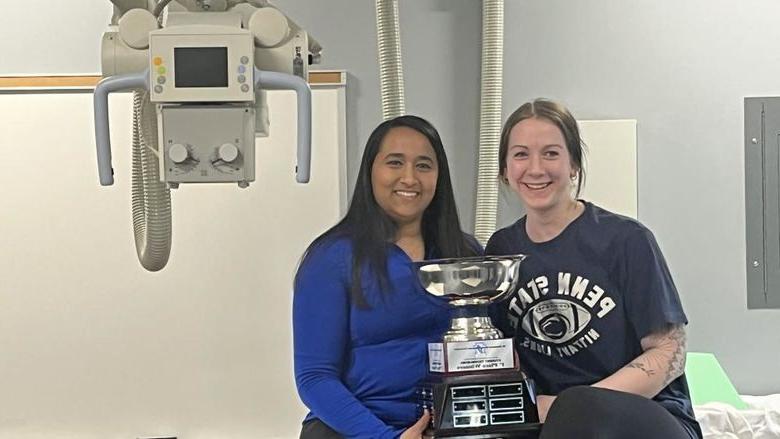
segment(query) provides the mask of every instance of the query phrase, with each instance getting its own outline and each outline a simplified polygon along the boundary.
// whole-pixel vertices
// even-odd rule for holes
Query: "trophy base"
[[[530,424],[525,431],[518,431],[518,428],[494,428],[489,432],[483,429],[477,431],[469,432],[463,431],[451,434],[433,433],[429,436],[427,431],[422,437],[425,439],[509,439],[538,439],[540,432],[541,424],[537,424],[532,426]]]
[[[539,422],[532,382],[518,369],[454,375],[431,375],[428,381],[422,385],[419,393],[421,398],[420,411],[424,408],[432,410],[431,426],[423,436],[432,438],[505,439],[536,438],[541,427]]]

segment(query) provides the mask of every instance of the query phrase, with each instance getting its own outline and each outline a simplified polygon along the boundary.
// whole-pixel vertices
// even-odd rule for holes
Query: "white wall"
[[[184,438],[294,438],[306,411],[298,399],[292,372],[291,306],[293,273],[308,242],[336,222],[346,201],[342,178],[345,159],[343,88],[313,90],[313,156],[311,182],[306,185],[295,183],[295,97],[293,92],[268,92],[272,130],[268,138],[257,139],[257,180],[245,190],[233,185],[183,185],[172,193],[173,243],[170,261],[161,272],[147,273],[138,263],[133,242],[129,194],[131,179],[130,126],[132,102],[128,94],[111,96],[115,185],[101,188],[98,183],[92,127],[92,97],[90,93],[0,94],[0,149],[3,155],[23,157],[22,161],[8,160],[0,163],[3,213],[0,217],[0,422],[0,438],[70,438],[89,439],[176,436]],[[43,120],[51,123],[48,129],[39,129]]]

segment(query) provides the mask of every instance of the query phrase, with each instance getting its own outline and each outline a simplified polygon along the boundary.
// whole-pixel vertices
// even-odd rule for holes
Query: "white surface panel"
[[[585,120],[578,121],[583,139],[586,145],[586,181],[580,197],[611,211],[637,219],[638,210],[637,175],[637,141],[635,120]]]
[[[159,273],[145,272],[136,259],[130,217],[130,94],[111,97],[115,186],[101,187],[98,183],[92,121],[91,93],[0,94],[0,144],[5,158],[0,165],[0,347],[0,438],[133,438],[145,436],[177,436],[184,439],[297,437],[304,410],[297,397],[292,374],[291,323],[291,287],[294,270],[305,245],[339,218],[345,195],[344,89],[314,90],[313,161],[310,185],[295,184],[295,100],[293,92],[269,92],[271,134],[257,142],[257,181],[243,191],[233,184],[185,186],[173,192],[173,248],[169,265]]]

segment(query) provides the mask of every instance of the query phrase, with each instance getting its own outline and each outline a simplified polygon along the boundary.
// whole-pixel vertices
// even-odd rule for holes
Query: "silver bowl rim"
[[[499,262],[498,261],[512,260],[520,262],[527,258],[528,256],[524,254],[512,254],[510,255],[500,255],[478,256],[458,258],[452,258],[430,259],[419,261],[414,261],[413,264],[418,268],[419,268],[429,265],[439,265],[457,263],[473,263],[491,261]]]

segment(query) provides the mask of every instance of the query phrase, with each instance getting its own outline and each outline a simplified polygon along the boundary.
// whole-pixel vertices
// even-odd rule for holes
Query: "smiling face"
[[[372,166],[371,176],[373,195],[380,208],[400,225],[420,223],[424,212],[434,197],[438,175],[438,166],[434,149],[428,139],[418,131],[407,127],[396,127],[389,130],[385,136]]]
[[[576,178],[578,170],[573,167],[563,134],[557,126],[548,120],[540,118],[529,118],[517,123],[509,133],[506,158],[505,176],[509,185],[521,199],[529,213],[544,214],[569,206],[574,202],[572,178]]]

